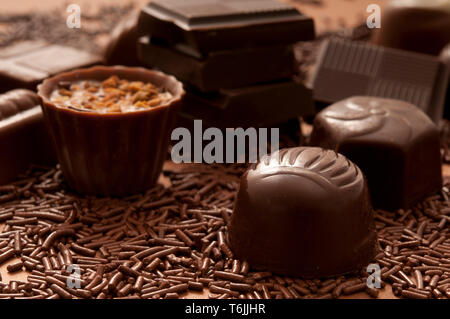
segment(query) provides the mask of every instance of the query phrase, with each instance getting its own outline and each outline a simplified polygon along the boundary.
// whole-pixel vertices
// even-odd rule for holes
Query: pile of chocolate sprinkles
[[[269,272],[253,270],[246,261],[235,259],[228,243],[227,232],[240,176],[245,168],[241,166],[209,166],[198,165],[163,172],[172,185],[166,188],[159,184],[145,193],[123,198],[100,198],[81,196],[69,192],[59,168],[33,167],[22,180],[0,187],[0,224],[4,224],[0,237],[0,266],[6,266],[8,272],[28,271],[27,282],[13,280],[8,283],[0,283],[0,298],[56,299],[61,298],[167,298],[183,298],[190,292],[200,292],[207,289],[209,298],[283,299],[288,298],[333,298],[365,291],[370,297],[377,297],[380,290],[366,286],[368,274],[365,269],[353,274],[324,279],[303,279],[278,276]],[[382,286],[391,283],[384,289],[393,289],[394,294],[406,298],[450,298],[450,235],[448,231],[450,207],[448,186],[444,186],[439,194],[428,198],[410,210],[394,212],[376,211],[376,220],[380,251],[373,262],[381,266]],[[78,265],[81,277],[76,277],[70,265]],[[79,288],[68,285],[69,282],[81,284]]]

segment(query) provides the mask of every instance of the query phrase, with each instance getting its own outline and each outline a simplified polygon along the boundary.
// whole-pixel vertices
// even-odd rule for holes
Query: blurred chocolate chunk
[[[38,83],[48,77],[58,73],[96,64],[103,62],[99,56],[70,47],[57,45],[50,45],[42,41],[25,41],[0,50],[0,93],[11,89],[20,88],[35,90]]]
[[[132,12],[123,19],[120,22],[111,33],[111,36],[108,43],[105,48],[103,53],[104,55],[105,63],[109,65],[120,65],[135,66],[140,65],[137,52],[138,31],[137,26],[139,16],[139,12]]]
[[[447,86],[447,91],[445,105],[444,116],[446,119],[450,119],[450,42],[441,52],[439,57],[440,61],[446,65],[448,70],[449,78]]]
[[[359,42],[353,42],[334,39],[330,39],[323,45],[312,81],[315,100],[320,104],[325,106],[355,95],[363,95],[397,99],[412,103],[421,109],[436,123],[442,118],[448,78],[448,70],[436,57],[400,50],[381,47]]]
[[[435,55],[438,55],[444,46],[450,42],[450,2],[438,0],[417,1],[405,0],[391,1],[391,5],[383,11],[381,27],[375,31],[372,40],[374,44],[400,49]]]
[[[23,89],[18,89],[0,95],[0,185],[13,181],[19,174],[24,172],[28,168],[30,164],[41,164],[43,165],[56,163],[56,157],[54,153],[43,121],[43,117],[38,96],[34,92]]]

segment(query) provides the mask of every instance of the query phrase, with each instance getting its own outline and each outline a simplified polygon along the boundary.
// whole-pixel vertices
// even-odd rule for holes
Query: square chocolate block
[[[318,113],[314,121],[314,128],[311,138],[311,144],[331,149],[343,154],[359,166],[367,178],[374,207],[388,209],[407,208],[427,196],[439,190],[442,184],[439,131],[430,119],[417,107],[404,101],[372,97],[358,97],[349,98],[331,105]]]

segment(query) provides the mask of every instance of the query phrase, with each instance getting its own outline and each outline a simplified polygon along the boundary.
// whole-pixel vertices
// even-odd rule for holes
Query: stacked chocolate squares
[[[138,47],[139,57],[144,64],[170,74],[184,82],[187,93],[178,121],[180,126],[191,128],[194,119],[201,119],[204,127],[232,128],[241,127],[276,127],[300,116],[311,115],[314,109],[311,90],[295,80],[296,67],[292,43],[314,39],[314,24],[312,19],[303,15],[290,5],[271,0],[154,0],[142,10],[138,26],[140,35]]]

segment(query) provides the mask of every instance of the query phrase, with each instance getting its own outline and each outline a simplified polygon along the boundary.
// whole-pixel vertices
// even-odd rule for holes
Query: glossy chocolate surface
[[[181,84],[175,78],[156,71],[152,71],[142,68],[114,67],[96,67],[60,74],[43,82],[38,89],[46,122],[57,150],[58,158],[63,172],[70,186],[81,193],[110,196],[119,196],[141,192],[154,185],[158,178],[165,158],[167,154],[169,138],[184,92]],[[51,93],[61,81],[72,82],[82,80],[104,80],[114,75],[124,79],[149,82],[170,92],[173,96],[172,100],[162,105],[146,110],[123,113],[108,113],[84,112],[55,106],[49,99]]]
[[[292,46],[274,46],[212,52],[202,57],[198,57],[182,52],[178,49],[154,43],[147,37],[142,37],[139,42],[139,55],[142,62],[147,65],[173,75],[180,80],[188,83],[205,92],[216,91],[221,89],[241,87],[277,80],[290,78],[294,74],[295,66],[295,59]]]
[[[349,97],[357,95],[364,95],[403,100],[419,107],[437,124],[442,117],[448,78],[448,69],[435,57],[427,55],[376,46],[363,43],[332,39],[326,42],[322,48],[312,83],[315,100],[321,104],[328,105]]]
[[[0,50],[0,92],[18,88],[23,88],[35,90],[38,83],[45,79],[58,73],[68,71],[73,69],[97,64],[103,62],[99,56],[70,47],[57,45],[51,45],[42,41],[25,41]]]
[[[54,164],[56,160],[43,120],[42,112],[39,105],[39,98],[34,92],[23,89],[17,89],[0,95],[0,185],[13,181],[19,174],[24,173],[30,164]]]
[[[283,150],[263,157],[259,163],[252,167],[243,175],[232,218],[229,237],[233,251],[237,257],[248,261],[252,267],[286,275],[318,278],[336,275],[354,271],[367,264],[374,255],[376,235],[374,229],[372,208],[366,183],[363,175],[359,168],[343,156],[332,151],[313,147],[298,147]]]
[[[318,146],[331,149],[344,155],[358,165],[367,177],[374,207],[388,209],[407,208],[421,199],[440,189],[442,181],[441,170],[439,133],[437,128],[425,114],[415,106],[406,102],[397,100],[358,96],[349,98],[334,104],[319,112],[314,121],[314,128],[311,138],[311,145]]]
[[[265,45],[286,44],[314,39],[314,23],[312,19],[301,14],[291,5],[272,0],[230,0],[225,2],[220,0],[195,0],[191,1],[179,0],[154,0],[142,9],[138,27],[140,34],[161,38],[173,43],[183,43],[200,52],[205,52]]]

